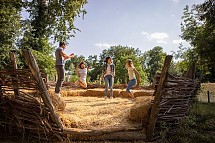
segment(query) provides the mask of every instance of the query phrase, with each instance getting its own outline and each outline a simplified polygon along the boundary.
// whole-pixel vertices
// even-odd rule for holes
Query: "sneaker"
[[[56,96],[61,97],[61,94],[59,93],[55,93]]]
[[[107,97],[107,96],[105,96],[104,98],[106,101]]]
[[[110,99],[113,100],[113,97],[111,95]]]

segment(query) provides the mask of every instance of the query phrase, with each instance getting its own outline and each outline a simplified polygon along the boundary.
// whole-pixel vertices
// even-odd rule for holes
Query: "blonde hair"
[[[126,61],[126,65],[127,63],[130,67],[134,67],[133,63],[131,59],[127,59]]]

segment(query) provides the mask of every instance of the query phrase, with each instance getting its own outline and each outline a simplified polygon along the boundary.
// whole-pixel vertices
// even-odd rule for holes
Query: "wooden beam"
[[[197,64],[193,62],[191,63],[190,64],[188,68],[188,72],[187,70],[186,77],[188,78],[195,79],[196,65]]]
[[[165,59],[164,63],[160,76],[157,88],[156,88],[155,92],[154,96],[155,95],[153,103],[151,110],[149,121],[147,128],[146,134],[147,140],[152,140],[154,134],[154,130],[157,119],[158,111],[158,107],[160,103],[162,95],[162,92],[165,79],[166,81],[167,72],[168,74],[168,69],[169,69],[172,58],[172,56],[171,55],[167,55]]]
[[[11,51],[9,55],[10,55],[10,59],[12,63],[13,69],[17,69],[17,65],[15,52],[13,51]]]
[[[63,129],[63,126],[54,109],[54,107],[50,99],[50,97],[47,89],[45,84],[43,80],[37,63],[31,51],[30,50],[22,49],[22,52],[27,64],[29,67],[32,73],[32,74],[36,79],[37,80],[40,92],[42,93],[41,96],[46,107],[49,108],[49,109],[51,113],[51,118],[54,123],[56,123],[57,127],[61,129]]]
[[[109,129],[111,130],[106,130],[106,131],[101,129],[95,130],[86,130],[71,128],[65,128],[63,132],[62,131],[63,136],[64,134],[68,136],[67,137],[73,140],[78,140],[78,141],[82,140],[93,141],[105,141],[103,140],[109,141],[113,140],[122,141],[129,141],[142,140],[146,140],[145,129],[139,130],[132,130],[134,129],[128,130],[121,130],[119,129],[115,130]]]
[[[11,59],[13,69],[15,70],[19,67],[17,67],[16,56],[15,51],[12,51],[9,53],[10,57],[10,61]],[[12,75],[13,78],[14,76],[13,80],[13,84],[14,94],[15,96],[19,95],[19,87],[18,83],[16,79],[17,75]]]
[[[0,97],[3,96],[3,92],[2,85],[3,84],[0,78]]]

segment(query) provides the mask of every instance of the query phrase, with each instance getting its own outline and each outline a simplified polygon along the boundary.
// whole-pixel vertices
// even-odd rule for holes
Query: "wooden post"
[[[39,87],[39,89],[41,92],[42,93],[41,96],[46,107],[48,107],[51,113],[51,118],[56,124],[60,129],[63,129],[63,126],[61,122],[57,116],[54,109],[53,105],[50,99],[50,97],[45,84],[43,80],[37,63],[32,53],[31,52],[31,51],[24,49],[22,49],[22,52],[25,59],[32,73],[32,74],[36,79],[38,83]]]
[[[0,97],[4,96],[3,95],[2,85],[2,81],[0,79]]]
[[[185,77],[193,79],[195,79],[196,65],[197,64],[193,62],[191,63],[190,63],[189,67],[186,73],[186,76]]]
[[[13,51],[11,51],[10,54],[10,58],[12,63],[13,69],[17,69],[17,65],[15,52]]]
[[[16,79],[17,76],[16,75],[12,75],[13,79],[13,84],[14,94],[15,96],[19,95],[19,87],[18,83]],[[17,65],[15,51],[12,51],[8,54],[10,55],[10,59],[12,63],[13,69],[16,70],[17,69]]]
[[[165,59],[164,63],[160,76],[159,82],[154,95],[155,95],[153,102],[149,119],[149,122],[147,126],[146,134],[147,140],[152,140],[154,134],[154,130],[157,119],[158,111],[159,104],[161,100],[163,87],[163,84],[166,78],[168,71],[171,61],[172,57],[171,55],[167,55]]]
[[[210,102],[210,93],[211,92],[207,91],[208,101],[209,104]]]

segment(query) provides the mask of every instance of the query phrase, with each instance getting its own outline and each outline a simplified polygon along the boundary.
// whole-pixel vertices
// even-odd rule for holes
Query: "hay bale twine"
[[[147,97],[143,97],[139,98],[136,98],[136,104],[133,104],[135,105],[131,107],[129,115],[129,119],[132,121],[137,122],[142,122],[143,126],[144,124],[145,126],[148,121],[149,117],[149,111],[151,107],[151,98]]]
[[[52,103],[54,106],[56,110],[63,111],[65,109],[66,105],[66,103],[63,98],[56,95],[51,94],[51,99]]]

